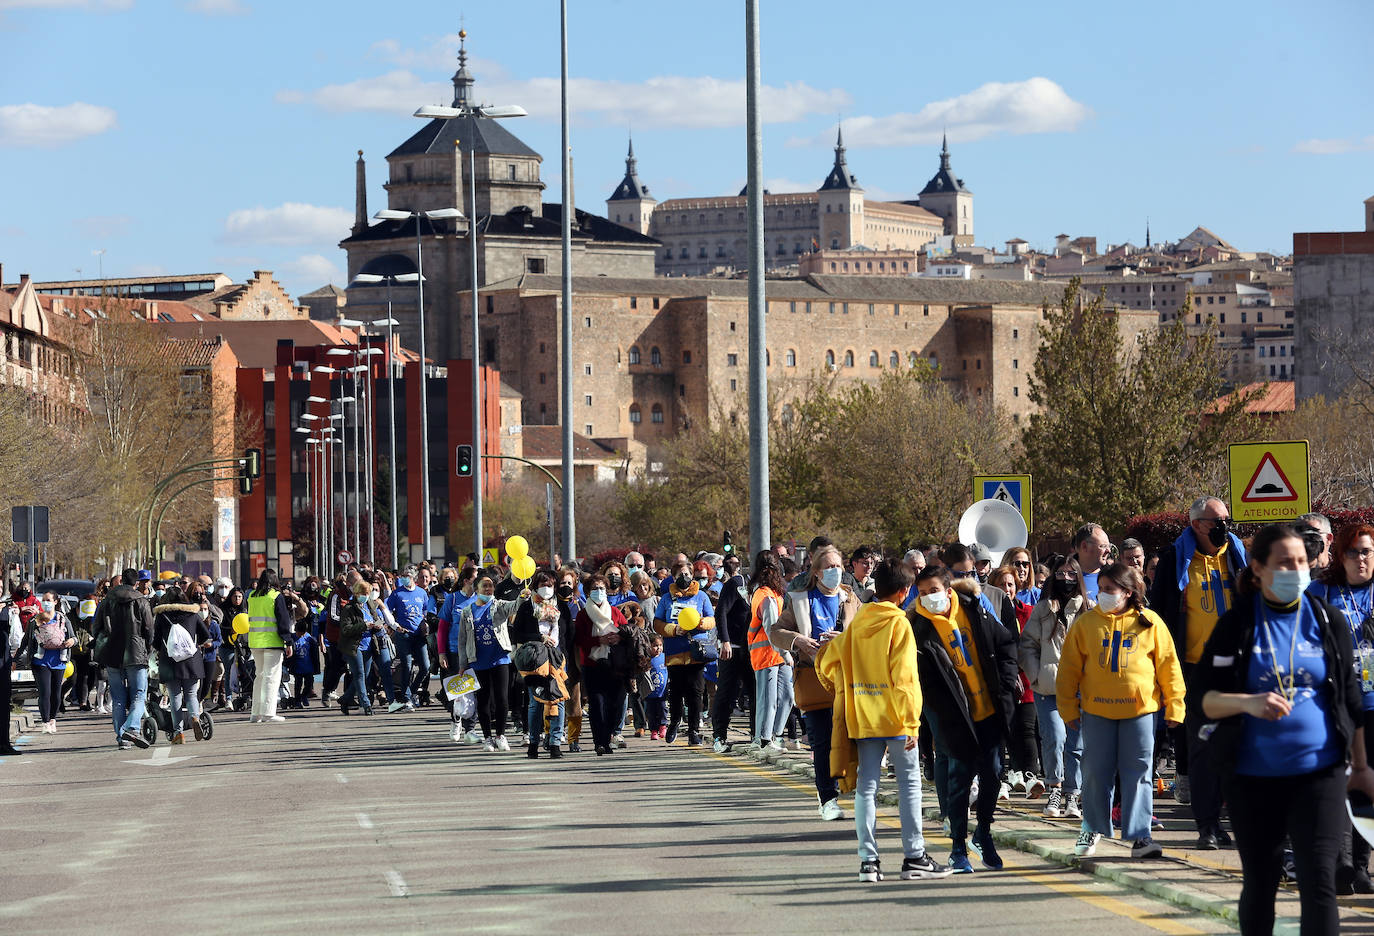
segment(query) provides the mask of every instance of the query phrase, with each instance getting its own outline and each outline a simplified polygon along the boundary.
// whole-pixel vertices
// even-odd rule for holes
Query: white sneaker
[[[1028,783],[1026,791],[1026,795],[1028,799],[1037,799],[1044,794],[1046,788],[1043,780],[1028,773]]]
[[[1024,774],[1020,771],[1013,770],[1008,773],[1006,782],[1012,793],[1026,793],[1027,783]]]
[[[843,819],[844,815],[837,799],[833,799],[825,802],[819,806],[818,811],[821,819],[825,821],[834,821]]]
[[[494,742],[490,739],[484,740],[482,750],[486,753],[492,753],[496,750]]]
[[[507,740],[504,736],[498,736],[495,740],[495,746],[497,751],[502,752],[509,752],[511,748]]]
[[[1089,857],[1095,854],[1097,845],[1101,837],[1100,834],[1084,830],[1078,836],[1075,846],[1075,855],[1078,857]]]
[[[404,711],[406,707],[405,703],[397,701],[389,704],[387,710],[390,715],[398,712]]]
[[[1042,811],[1043,815],[1049,818],[1062,818],[1064,815],[1064,799],[1061,787],[1057,786],[1050,789],[1047,803]]]
[[[263,722],[263,718],[259,717],[250,717],[250,724],[255,724]]]
[[[1007,783],[1003,782],[1000,785],[998,796],[998,802],[1011,800],[1011,788]]]
[[[408,712],[414,712],[415,708],[412,702],[407,701],[403,706],[403,711]]]
[[[287,720],[284,716],[278,715],[271,715],[263,719],[264,722],[268,722],[279,723],[284,722]]]
[[[469,731],[464,736],[464,743],[471,744],[476,744],[480,743],[484,740],[482,735],[475,731]]]
[[[781,740],[777,739],[773,739],[765,748],[767,751],[775,753],[782,753],[785,751],[785,747]]]
[[[627,744],[626,740],[622,734],[615,734],[612,739],[612,743],[615,748],[622,749],[627,749]]]
[[[1079,793],[1075,792],[1068,795],[1066,806],[1063,814],[1067,817],[1082,820],[1081,798]]]
[[[101,715],[106,715],[111,713],[104,707],[106,706],[100,705],[96,710],[96,714]]]
[[[461,725],[456,722],[452,722],[449,734],[451,741],[458,742],[461,729]]]
[[[761,739],[756,738],[749,744],[749,750],[754,751],[762,751],[767,743],[761,740]]]
[[[802,741],[799,739],[793,739],[785,743],[791,750],[798,751],[802,751]]]
[[[718,738],[713,741],[713,753],[722,755],[728,753],[729,747],[726,742]]]

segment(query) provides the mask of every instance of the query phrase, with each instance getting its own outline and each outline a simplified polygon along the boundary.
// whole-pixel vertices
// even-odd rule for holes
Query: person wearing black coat
[[[154,641],[153,615],[148,600],[137,588],[138,570],[125,568],[121,575],[121,583],[110,589],[96,611],[92,633],[95,661],[104,668],[111,696],[113,724],[120,748],[149,746],[139,730],[146,705],[149,651]]]
[[[972,586],[955,585],[947,567],[923,568],[917,581],[918,599],[907,612],[917,644],[917,669],[923,700],[923,710],[932,728],[936,746],[946,754],[945,777],[937,761],[936,792],[943,790],[941,809],[949,821],[953,846],[949,864],[958,874],[973,871],[966,852],[969,845],[981,855],[985,867],[995,870],[1003,866],[989,833],[1000,788],[1000,753],[1004,738],[1008,735],[1019,689],[1016,636],[993,617]],[[977,826],[971,838],[967,833],[972,782],[980,784],[976,808]],[[960,653],[962,665],[955,665],[952,653]]]
[[[748,650],[748,631],[751,619],[751,604],[744,577],[739,573],[740,561],[736,555],[725,557],[723,565],[726,575],[716,607],[716,624],[720,653],[717,675],[717,688],[712,711],[713,734],[717,753],[724,753],[728,748],[728,732],[730,719],[740,696],[751,701],[755,695],[754,673]],[[755,737],[754,726],[755,706],[749,705],[749,737]]]
[[[199,720],[200,707],[197,689],[200,681],[206,676],[202,649],[211,644],[211,634],[199,603],[192,603],[177,586],[173,586],[166,591],[162,600],[154,610],[154,640],[159,662],[159,680],[168,698],[174,726],[173,744],[184,743],[184,729],[191,726],[197,740],[204,740]],[[178,624],[192,637],[196,651],[182,661],[174,660],[168,642],[172,629]]]

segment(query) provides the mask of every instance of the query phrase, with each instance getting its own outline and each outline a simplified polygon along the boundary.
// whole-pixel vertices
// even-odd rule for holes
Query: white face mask
[[[943,591],[932,593],[920,596],[920,602],[925,609],[933,614],[943,614],[949,610],[950,604],[948,593]]]
[[[842,578],[842,569],[838,567],[830,567],[821,571],[821,584],[828,589],[835,589],[840,585]]]
[[[55,604],[52,600],[44,600],[40,603],[43,611],[50,612],[54,611]]]
[[[222,598],[227,597],[230,591],[229,587],[219,587],[217,590],[217,594]]]
[[[536,592],[541,599],[546,601],[551,599],[553,597],[554,589],[550,586],[545,585],[538,588]]]
[[[1103,612],[1110,613],[1119,610],[1124,603],[1124,596],[1119,593],[1100,591],[1098,597],[1098,606]]]
[[[209,617],[209,614],[208,610],[200,610],[198,613],[199,618],[203,621],[207,621]]]
[[[373,589],[370,596],[374,600],[380,600],[380,589]]]

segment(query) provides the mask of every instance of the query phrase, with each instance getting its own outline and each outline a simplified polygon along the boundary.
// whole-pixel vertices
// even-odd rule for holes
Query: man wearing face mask
[[[428,572],[409,566],[396,577],[396,587],[384,602],[395,619],[397,626],[393,635],[396,648],[396,659],[401,662],[400,673],[401,682],[396,698],[389,707],[389,712],[414,711],[416,693],[413,685],[412,666],[419,666],[418,672],[427,679],[429,670],[426,635],[423,631],[427,614],[431,606],[429,596],[423,585],[416,582],[416,575],[426,576]]]
[[[636,572],[640,572],[651,571],[646,568],[646,563],[642,554],[637,551],[632,551],[626,554],[624,561],[627,574],[627,579]]]
[[[1229,510],[1219,498],[1203,496],[1194,501],[1189,510],[1189,524],[1177,540],[1162,551],[1148,602],[1169,628],[1182,661],[1185,683],[1191,692],[1204,647],[1218,621],[1235,603],[1237,583],[1247,563],[1244,545],[1229,527]],[[1204,742],[1197,737],[1200,713],[1190,711],[1183,727],[1175,733],[1174,745],[1177,769],[1175,796],[1180,804],[1191,803],[1199,837],[1197,846],[1201,851],[1230,846],[1230,836],[1220,827],[1221,781],[1209,761]]]

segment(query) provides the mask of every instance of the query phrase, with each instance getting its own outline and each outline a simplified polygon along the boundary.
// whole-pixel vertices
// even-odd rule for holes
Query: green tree
[[[1038,410],[1030,416],[1021,438],[1026,465],[1035,478],[1037,529],[1065,531],[1088,519],[1113,528],[1129,517],[1177,505],[1191,496],[1184,487],[1225,461],[1225,444],[1251,432],[1244,410],[1252,396],[1234,393],[1221,407],[1216,402],[1224,390],[1223,359],[1212,331],[1187,329],[1188,305],[1173,320],[1127,344],[1115,315],[1100,295],[1082,302],[1077,278],[1066,289],[1058,307],[1045,307],[1034,371],[1029,380],[1029,398]]]

